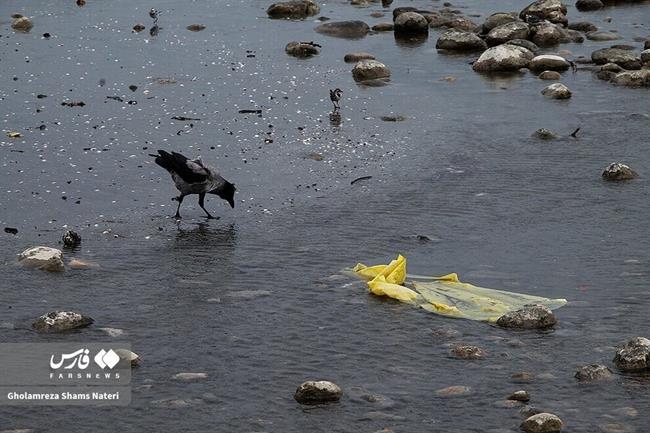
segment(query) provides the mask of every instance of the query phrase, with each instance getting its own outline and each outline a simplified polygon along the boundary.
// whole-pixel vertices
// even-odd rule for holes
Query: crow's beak
[[[234,208],[235,207],[235,203],[233,198],[230,198],[228,201],[228,202],[231,206],[231,208]]]

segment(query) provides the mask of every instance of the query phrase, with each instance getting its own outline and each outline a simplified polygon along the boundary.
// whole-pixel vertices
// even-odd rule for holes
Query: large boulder
[[[529,304],[520,309],[506,313],[497,319],[497,325],[507,328],[526,329],[543,329],[551,327],[556,324],[557,320],[555,316],[550,309],[545,306],[537,304]]]
[[[592,11],[601,9],[605,6],[601,0],[577,0],[575,4],[576,8],[580,11]]]
[[[602,65],[608,63],[615,63],[627,70],[636,70],[641,69],[642,66],[640,57],[635,52],[618,48],[604,48],[592,52],[591,58],[594,63],[598,65]]]
[[[297,389],[294,395],[294,399],[301,404],[317,404],[335,401],[338,401],[342,395],[342,391],[340,387],[332,382],[320,380],[322,381],[307,381],[301,384]]]
[[[23,267],[36,268],[50,272],[61,272],[65,270],[63,259],[63,254],[61,250],[44,246],[36,246],[25,250],[19,254],[18,261]]]
[[[541,91],[542,95],[552,99],[567,99],[571,98],[572,94],[569,88],[565,85],[561,83],[553,83]]]
[[[537,0],[529,5],[521,11],[519,15],[522,20],[529,21],[531,16],[541,20],[547,20],[556,23],[560,23],[567,19],[565,18],[567,11],[566,6],[561,3],[561,0]]]
[[[55,311],[41,316],[33,322],[32,326],[36,331],[46,333],[52,333],[63,332],[88,326],[94,322],[92,318],[83,315],[79,313],[68,311]]]
[[[313,43],[303,42],[299,42],[295,41],[287,44],[285,48],[285,52],[289,55],[295,57],[302,58],[306,58],[311,57],[320,53],[319,46]]]
[[[611,78],[611,82],[615,84],[630,87],[650,87],[650,69],[642,69],[644,70],[622,72],[617,74]]]
[[[452,30],[445,31],[439,38],[436,43],[436,48],[439,49],[454,51],[482,51],[487,49],[487,43],[476,34],[472,32],[450,29]]]
[[[503,12],[498,12],[489,16],[482,25],[482,32],[487,34],[493,29],[497,27],[511,22],[518,21],[516,14]]]
[[[643,337],[635,337],[630,340],[620,349],[616,353],[613,361],[617,368],[623,371],[630,372],[636,372],[650,370],[650,340]]]
[[[562,31],[556,25],[547,22],[543,22],[532,27],[531,32],[532,34],[531,41],[541,47],[550,47],[558,44],[562,41],[563,35]]]
[[[561,431],[563,424],[560,418],[553,414],[549,413],[540,413],[527,418],[521,425],[522,430],[527,433],[557,433]]]
[[[530,61],[529,68],[534,71],[543,71],[547,70],[554,71],[564,71],[570,68],[570,64],[567,60],[560,56],[554,55],[540,55],[535,57]]]
[[[607,367],[603,365],[595,364],[581,366],[575,374],[575,378],[580,382],[594,382],[604,380],[610,380],[613,378],[613,374],[611,370]]]
[[[610,181],[615,181],[630,180],[638,177],[638,173],[626,164],[615,162],[606,167],[602,174],[602,179]]]
[[[492,29],[486,36],[486,41],[489,46],[494,46],[502,44],[513,39],[528,39],[530,32],[529,25],[520,21],[515,21],[509,23],[503,24]]]
[[[516,71],[522,68],[528,67],[529,62],[534,56],[532,52],[525,48],[519,46],[507,44],[503,44],[487,49],[473,65],[473,70],[477,72],[495,72]]]
[[[370,30],[369,26],[363,21],[342,21],[338,22],[328,22],[320,25],[315,28],[316,32],[330,36],[351,39],[357,39],[365,37]]]
[[[391,73],[388,67],[379,61],[373,60],[362,60],[355,65],[352,71],[354,80],[358,82],[381,79],[390,78]]]
[[[272,4],[267,10],[267,14],[272,18],[278,18],[301,19],[318,14],[320,12],[320,8],[316,2],[312,0],[292,0],[290,1],[280,2]]]
[[[424,16],[416,12],[406,12],[399,15],[394,21],[394,32],[400,34],[428,34],[429,25],[428,22]]]

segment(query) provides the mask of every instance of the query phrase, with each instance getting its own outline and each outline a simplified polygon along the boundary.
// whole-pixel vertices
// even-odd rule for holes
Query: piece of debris
[[[352,185],[360,181],[367,180],[372,178],[372,176],[364,176],[357,178],[353,180],[352,180],[350,184]]]
[[[194,118],[182,116],[174,116],[170,119],[181,121],[197,121],[202,120],[199,118]],[[261,110],[260,111],[261,113]]]
[[[18,229],[10,227],[5,227],[4,230],[5,233],[16,235],[18,233]]]
[[[238,111],[241,114],[261,114],[263,110],[259,109],[242,109]]]
[[[195,32],[201,31],[205,29],[206,27],[205,25],[201,24],[191,24],[191,25],[186,26],[187,30]]]
[[[6,132],[7,137],[12,138],[21,138],[22,136],[23,135],[19,132],[11,131],[7,131],[9,132]]]
[[[73,107],[82,107],[86,105],[85,102],[81,101],[66,101],[61,103],[62,106]]]

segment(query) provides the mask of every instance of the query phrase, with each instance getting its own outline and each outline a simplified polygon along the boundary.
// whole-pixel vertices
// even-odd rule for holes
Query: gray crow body
[[[214,218],[204,207],[205,194],[214,194],[225,200],[234,208],[234,194],[236,190],[235,185],[229,182],[225,179],[213,168],[203,163],[200,158],[194,160],[190,160],[182,154],[174,152],[169,153],[163,150],[158,150],[158,155],[150,154],[157,159],[154,161],[169,172],[180,194],[175,200],[179,201],[175,217],[181,219],[179,212],[182,201],[186,195],[199,194],[199,205],[207,213],[207,218],[212,219]]]

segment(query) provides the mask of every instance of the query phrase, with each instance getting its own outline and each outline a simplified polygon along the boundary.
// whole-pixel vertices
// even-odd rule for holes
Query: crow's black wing
[[[171,173],[175,173],[182,178],[185,182],[192,183],[199,183],[205,181],[209,175],[207,171],[199,165],[189,160],[183,155],[179,153],[173,152],[171,154],[163,150],[158,150],[159,155],[156,156],[155,162],[166,170]]]

